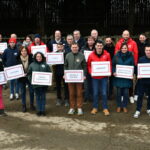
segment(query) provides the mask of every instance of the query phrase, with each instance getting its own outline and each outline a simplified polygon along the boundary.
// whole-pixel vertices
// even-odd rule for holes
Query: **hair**
[[[32,37],[29,35],[28,35],[25,37],[25,41],[27,37],[30,38],[31,42],[32,41]]]
[[[94,40],[95,42],[95,40],[92,36],[88,36],[87,39],[87,40],[90,39]]]
[[[43,53],[39,52],[36,52],[34,56],[34,60],[37,61],[36,58],[36,57],[39,53],[42,57],[42,62],[45,62],[46,60],[46,59]]]
[[[150,43],[146,44],[145,48],[148,47],[150,47]]]
[[[73,35],[72,34],[68,34],[66,37],[66,40],[69,36],[70,37],[73,39]]]
[[[95,45],[98,44],[102,44],[104,47],[104,45],[103,41],[99,40],[97,41],[96,41]]]
[[[61,42],[57,43],[57,45],[59,45],[63,46],[65,45]]]
[[[79,47],[78,43],[73,42],[71,45],[72,48],[72,45],[77,45]]]
[[[128,50],[128,46],[126,42],[122,43],[122,44],[120,48],[120,51],[124,45],[125,46],[126,46]]]
[[[73,33],[75,32],[79,32],[81,35],[80,30],[74,30]]]
[[[23,46],[20,46],[19,51],[19,56],[20,56],[23,49],[25,49],[27,51],[27,55],[29,55],[29,51],[27,47]]]

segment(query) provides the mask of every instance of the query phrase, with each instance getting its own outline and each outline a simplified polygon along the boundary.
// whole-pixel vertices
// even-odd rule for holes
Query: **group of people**
[[[93,29],[90,36],[88,36],[86,40],[82,37],[79,30],[73,31],[73,34],[68,34],[65,40],[62,38],[61,31],[56,30],[54,34],[54,38],[48,41],[47,44],[43,43],[39,34],[35,34],[32,42],[32,37],[27,36],[23,42],[24,43],[18,42],[16,34],[12,34],[8,42],[8,48],[1,53],[0,66],[2,72],[4,67],[7,67],[22,64],[25,74],[25,76],[18,79],[10,80],[9,87],[10,85],[10,100],[19,99],[19,95],[21,95],[22,103],[22,111],[27,112],[26,99],[26,87],[28,86],[30,98],[30,110],[37,110],[37,116],[45,116],[46,114],[45,106],[46,102],[46,96],[47,86],[43,85],[32,85],[31,81],[32,79],[32,72],[36,71],[41,72],[52,72],[55,79],[56,87],[56,106],[64,105],[70,107],[68,113],[70,115],[77,113],[77,115],[83,115],[83,102],[92,101],[92,107],[91,114],[95,115],[99,110],[100,97],[101,95],[102,106],[104,115],[106,116],[111,115],[108,106],[108,99],[112,99],[115,95],[116,99],[116,110],[118,113],[122,111],[126,114],[128,112],[127,105],[129,100],[132,103],[137,102],[137,107],[133,118],[138,118],[141,111],[144,93],[147,97],[147,114],[150,115],[150,77],[137,79],[137,65],[141,63],[150,63],[150,46],[146,35],[140,33],[139,38],[136,42],[131,38],[128,30],[123,31],[121,39],[115,45],[111,37],[107,37],[103,40],[99,39],[98,30]],[[32,46],[38,46],[40,45],[46,45],[46,52],[50,53],[53,52],[58,53],[60,52],[64,54],[64,64],[59,64],[51,66],[47,64],[43,53],[39,52],[33,55],[31,50]],[[111,76],[101,76],[103,75],[96,76],[92,74],[93,70],[92,66],[93,62],[109,62],[110,64]],[[66,76],[64,74],[64,70],[83,70],[83,83],[66,83],[65,80]],[[132,79],[116,76],[116,66],[119,65],[134,66],[134,73],[135,87]],[[0,114],[5,114],[2,96],[2,89],[3,85],[0,85]],[[84,51],[91,51],[87,59],[85,57]],[[36,96],[36,109],[34,105],[34,92]],[[0,42],[2,42],[2,36],[0,33]]]

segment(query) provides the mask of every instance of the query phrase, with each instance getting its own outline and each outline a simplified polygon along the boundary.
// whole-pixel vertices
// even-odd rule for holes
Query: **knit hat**
[[[41,39],[41,38],[40,34],[36,34],[35,33],[34,38],[38,38]]]
[[[15,38],[10,38],[9,41],[9,43],[14,42],[16,45],[17,42]]]

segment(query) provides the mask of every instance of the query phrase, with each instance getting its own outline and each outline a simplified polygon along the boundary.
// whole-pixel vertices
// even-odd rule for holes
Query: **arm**
[[[85,58],[85,56],[83,54],[84,59],[83,57],[82,67],[84,71],[84,76],[86,76],[87,72],[87,66]]]

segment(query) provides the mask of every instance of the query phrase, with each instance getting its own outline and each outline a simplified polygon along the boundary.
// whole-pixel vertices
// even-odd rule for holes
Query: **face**
[[[121,53],[126,53],[128,51],[128,47],[125,45],[124,45],[121,50],[123,52]]]
[[[14,48],[15,47],[15,43],[14,42],[10,42],[9,44],[11,48]]]
[[[150,47],[145,47],[145,53],[148,58],[150,58]]]
[[[15,34],[11,34],[11,38],[13,38],[17,39],[17,35]]]
[[[69,36],[66,38],[67,43],[70,45],[73,43],[73,37]]]
[[[103,44],[99,43],[98,43],[95,45],[96,51],[98,54],[101,54],[103,49]]]
[[[112,39],[110,38],[106,38],[105,41],[106,45],[111,45],[112,41]]]
[[[64,46],[62,45],[57,45],[57,50],[59,51],[63,51],[64,50]]]
[[[29,43],[30,43],[31,39],[28,37],[26,37],[26,42]]]
[[[126,40],[128,40],[130,38],[130,34],[129,31],[124,31],[122,35],[122,37]]]
[[[95,42],[92,38],[89,38],[87,42],[89,46],[93,46]]]
[[[75,40],[81,39],[80,38],[80,32],[78,31],[74,31],[73,35]]]
[[[72,44],[71,49],[73,53],[77,53],[79,49],[78,45],[73,45]]]
[[[21,51],[21,55],[24,57],[28,56],[27,55],[27,51],[24,47]]]
[[[55,39],[59,39],[57,40],[61,39],[61,32],[60,31],[56,31],[55,34]]]
[[[95,39],[99,38],[98,37],[98,31],[96,30],[92,30],[91,32],[91,36]]]
[[[140,35],[139,37],[139,41],[142,43],[144,43],[146,39],[146,36],[144,35]]]
[[[37,54],[36,56],[36,60],[39,62],[43,61],[42,60],[42,58],[41,54]]]
[[[34,41],[36,45],[39,45],[40,43],[40,38],[35,38]]]

